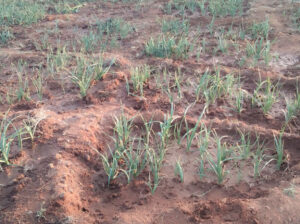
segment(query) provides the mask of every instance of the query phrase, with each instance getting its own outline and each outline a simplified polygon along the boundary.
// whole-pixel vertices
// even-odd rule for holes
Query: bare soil
[[[221,185],[217,184],[216,176],[210,170],[202,180],[198,175],[199,163],[197,150],[186,151],[185,141],[179,147],[175,140],[170,142],[161,173],[162,178],[156,192],[152,195],[147,185],[148,173],[144,173],[128,185],[123,177],[116,179],[109,188],[99,155],[95,150],[106,152],[112,140],[114,122],[112,117],[121,115],[122,111],[129,117],[141,115],[147,120],[163,121],[165,115],[170,109],[170,104],[167,96],[153,87],[154,79],[148,83],[143,97],[127,96],[125,76],[129,76],[131,67],[143,64],[175,71],[180,67],[186,79],[209,68],[213,69],[216,62],[220,66],[222,73],[239,72],[245,89],[253,91],[259,76],[281,82],[281,92],[286,95],[294,92],[297,87],[297,79],[300,74],[300,35],[293,28],[287,15],[283,15],[284,10],[290,10],[289,4],[282,0],[249,1],[243,17],[228,17],[216,19],[216,24],[226,26],[264,20],[268,17],[272,29],[270,35],[274,41],[272,52],[277,52],[278,58],[271,61],[270,65],[258,68],[238,67],[235,62],[237,56],[217,55],[203,55],[198,61],[194,55],[185,60],[165,59],[146,56],[144,52],[144,46],[151,36],[157,36],[160,32],[159,19],[166,16],[162,9],[166,1],[155,0],[136,8],[136,3],[112,2],[99,1],[88,3],[76,14],[50,15],[36,24],[27,27],[17,26],[13,27],[14,39],[0,49],[0,92],[4,93],[8,91],[7,87],[16,85],[17,79],[12,64],[22,59],[31,67],[46,66],[47,50],[37,50],[34,43],[39,42],[44,32],[58,27],[58,33],[49,36],[49,44],[55,46],[58,38],[63,45],[87,32],[87,27],[98,19],[121,18],[135,26],[135,32],[120,42],[120,46],[107,51],[103,56],[108,60],[116,57],[116,62],[102,80],[94,83],[85,99],[81,99],[78,88],[68,79],[61,88],[61,81],[47,77],[42,101],[34,93],[30,101],[17,102],[12,105],[4,104],[0,105],[0,111],[3,115],[10,107],[9,115],[29,115],[37,119],[43,118],[37,127],[35,143],[25,141],[20,152],[14,144],[11,161],[15,166],[3,166],[3,172],[0,172],[0,223],[6,224],[27,223],[100,223],[130,224],[237,223],[300,223],[300,184],[300,135],[299,116],[291,123],[283,136],[285,144],[285,162],[281,170],[275,170],[276,162],[268,164],[259,178],[253,178],[253,163],[249,161],[242,164],[230,163],[226,164],[229,172],[225,180]],[[258,133],[268,146],[273,147],[273,134],[279,134],[284,120],[285,97],[281,97],[266,117],[259,108],[252,108],[249,104],[240,115],[230,109],[228,100],[221,100],[209,107],[202,121],[221,135],[226,135],[234,144],[238,139],[238,130],[253,133]],[[181,117],[185,109],[194,99],[189,86],[182,86],[184,98],[175,100],[175,115]],[[191,22],[191,30],[196,30],[198,25],[205,27],[212,18],[202,16],[198,13],[193,13],[187,17]],[[198,102],[189,112],[187,117],[189,124],[195,124],[204,106],[204,102]],[[182,162],[185,178],[182,184],[174,174],[174,164],[179,157]],[[293,184],[295,194],[291,197],[284,192]],[[142,125],[141,120],[135,118],[134,125],[138,131]],[[42,218],[36,215],[43,209]],[[176,12],[168,17],[177,17]],[[33,74],[28,70],[29,79]]]

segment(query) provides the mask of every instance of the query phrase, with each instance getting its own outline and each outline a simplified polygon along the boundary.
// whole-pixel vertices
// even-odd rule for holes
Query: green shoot
[[[284,143],[282,139],[283,133],[282,131],[278,137],[277,138],[274,134],[274,141],[275,147],[277,154],[277,162],[276,166],[277,170],[280,170],[281,166],[283,162],[284,156]]]
[[[143,96],[144,94],[144,86],[150,77],[151,71],[149,66],[148,65],[144,65],[144,66],[132,68],[131,71],[130,76],[130,80],[132,84],[133,90],[134,94],[135,93],[139,92],[140,96]],[[126,78],[126,83],[128,94],[129,96],[130,92],[129,82]]]
[[[187,130],[186,134],[182,137],[182,139],[186,138],[187,140],[187,149],[185,149],[189,152],[192,145],[192,143],[195,137],[196,137],[196,133],[197,131],[203,116],[205,114],[206,110],[207,107],[205,106],[202,111],[194,127],[188,130]],[[188,126],[187,127],[188,129]]]
[[[180,178],[180,180],[183,184],[184,180],[184,175],[182,166],[180,160],[177,160],[175,166],[175,168],[174,173],[176,177],[178,175]]]

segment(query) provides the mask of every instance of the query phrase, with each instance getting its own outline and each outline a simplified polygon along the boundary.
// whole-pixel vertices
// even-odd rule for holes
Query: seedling
[[[203,116],[204,116],[204,115],[206,111],[207,106],[205,106],[202,111],[194,127],[190,129],[188,129],[188,125],[187,124],[187,129],[186,133],[182,138],[182,139],[186,138],[187,142],[187,149],[185,149],[189,152],[192,145],[192,143],[195,137],[196,137],[196,133],[197,131]]]
[[[141,139],[138,139],[138,144],[136,149],[134,149],[135,139],[133,139],[132,142],[129,147],[126,148],[122,154],[122,159],[124,159],[126,167],[126,171],[125,169],[121,169],[121,171],[123,171],[127,177],[128,181],[129,184],[133,178],[135,178],[140,175],[147,165],[148,157],[147,153],[144,151],[148,149],[147,148],[143,148],[141,143]]]
[[[218,39],[218,45],[216,49],[214,51],[216,54],[219,50],[220,51],[224,54],[226,54],[228,51],[229,46],[228,45],[226,38],[225,40],[223,36],[219,36]]]
[[[81,74],[76,70],[73,72],[71,78],[74,83],[77,84],[80,90],[80,94],[83,98],[84,97],[87,95],[87,91],[89,88],[91,84],[91,83],[95,78],[93,71],[93,68],[89,66],[85,67]]]
[[[41,101],[43,97],[44,80],[43,75],[41,71],[38,71],[37,74],[38,74],[36,79],[34,79],[33,77],[32,82],[36,90],[38,96]]]
[[[250,133],[246,133],[246,134],[239,130],[240,137],[240,141],[238,145],[238,147],[240,151],[240,155],[241,159],[247,160],[250,157],[251,149],[254,146],[251,144]],[[256,144],[255,142],[254,144]]]
[[[292,17],[292,21],[295,27],[299,32],[300,30],[300,8],[299,6],[297,7],[293,10]]]
[[[256,178],[260,176],[262,171],[268,164],[274,160],[275,159],[271,159],[269,160],[261,167],[262,162],[263,162],[266,157],[266,154],[264,154],[265,149],[266,150],[264,146],[264,142],[260,143],[259,140],[259,136],[257,136],[256,142],[256,146],[257,148],[255,154],[253,155],[254,173],[254,178]]]
[[[175,83],[178,93],[178,95],[177,93],[179,99],[183,98],[182,97],[181,85],[182,79],[181,72],[179,69],[177,74],[177,72],[175,72]]]
[[[265,64],[268,65],[272,57],[270,53],[271,43],[268,39],[265,43],[264,40],[261,36],[261,38],[256,39],[254,43],[247,42],[246,51],[247,57],[252,57],[253,59],[253,65],[256,65],[260,59],[264,59]]]
[[[22,136],[24,132],[24,128],[19,128],[19,129],[14,126],[13,122],[17,117],[13,119],[9,119],[7,116],[8,112],[6,112],[6,113],[2,119],[0,126],[0,151],[1,155],[0,162],[0,169],[2,163],[7,164],[5,165],[10,165],[9,158],[10,151],[11,149],[11,144],[12,144],[14,140],[18,140],[19,145],[22,149]]]
[[[296,193],[295,185],[292,183],[291,182],[290,187],[286,188],[283,190],[284,194],[285,194],[290,197],[294,197]]]
[[[144,95],[144,86],[150,77],[151,71],[149,66],[147,65],[143,65],[145,66],[136,67],[131,69],[130,78],[130,80],[132,84],[133,89],[133,93],[135,93],[139,92],[139,95],[142,96]],[[130,87],[129,82],[126,78],[126,83],[128,95],[130,95]]]
[[[97,46],[99,41],[100,41],[100,36],[98,36],[98,34],[91,31],[88,34],[83,36],[81,40],[81,44],[83,45],[83,48],[85,52],[90,53],[94,51]]]
[[[242,114],[241,113],[243,110],[244,98],[244,94],[243,90],[239,88],[237,94],[235,98],[235,105],[236,111],[238,114]]]
[[[161,26],[162,32],[165,33],[170,33],[175,35],[186,34],[187,34],[189,30],[189,26],[190,26],[188,21],[186,20],[182,20],[176,19],[174,20],[163,20]]]
[[[210,85],[208,89],[206,90],[204,90],[204,94],[206,101],[207,104],[213,104],[216,100],[225,96],[231,93],[236,80],[232,74],[227,74],[226,76],[222,77],[221,77],[219,68],[218,70],[217,68],[215,75],[214,76],[210,76]]]
[[[208,160],[208,162],[211,168],[215,173],[217,176],[218,182],[220,185],[223,181],[227,173],[224,168],[224,163],[223,156],[224,154],[223,149],[222,147],[218,147],[217,150],[217,159],[215,162],[213,159],[211,156],[212,155],[209,155]]]
[[[4,45],[8,43],[8,41],[14,38],[14,36],[7,27],[5,27],[1,30],[0,31],[0,45]]]
[[[115,59],[112,59],[109,66],[104,68],[102,56],[101,56],[97,59],[94,61],[92,60],[91,62],[89,61],[85,58],[81,56],[77,58],[77,64],[72,73],[71,74],[71,78],[74,83],[77,84],[80,90],[81,97],[85,97],[90,86],[93,80],[100,80],[109,70],[113,63],[114,63]]]
[[[96,26],[97,24],[97,31],[100,36],[101,36],[104,34],[105,34],[109,37],[115,36],[117,39],[119,38],[123,39],[127,37],[130,33],[134,31],[134,27],[120,18],[109,18],[109,19],[102,21],[97,21]]]
[[[174,110],[174,106],[175,105],[171,104],[171,112],[166,115],[164,115],[164,120],[163,122],[159,122],[160,128],[160,132],[158,132],[158,136],[160,137],[160,149],[165,150],[168,144],[170,136],[171,136],[171,131],[173,120]]]
[[[159,184],[160,180],[159,172],[160,168],[160,160],[157,156],[156,152],[152,149],[150,150],[149,151],[149,162],[150,168],[149,179],[147,183],[148,186],[152,194],[154,194]],[[153,181],[151,178],[151,173],[153,177]]]
[[[9,26],[16,25],[29,25],[37,22],[44,17],[46,13],[43,5],[35,1],[19,0],[12,0],[8,1],[1,1],[0,8],[0,26],[3,25]]]
[[[262,108],[264,114],[267,114],[271,109],[274,103],[276,102],[279,90],[278,89],[278,84],[274,85],[272,83],[269,77],[267,80],[263,81],[260,80],[257,84],[257,88],[254,91],[252,98],[252,105],[256,104],[258,106]]]
[[[299,107],[297,99],[293,100],[294,101],[286,99],[286,110],[284,110],[285,120],[285,125],[286,125],[292,120],[295,118],[299,111]]]
[[[24,99],[26,100],[30,100],[30,90],[27,77],[23,78],[23,74],[25,73],[25,68],[26,64],[21,61],[19,61],[18,64],[17,69],[18,85],[18,89],[16,90],[16,94],[18,101],[20,101]]]
[[[41,219],[45,219],[45,216],[46,208],[44,208],[44,206],[45,202],[43,202],[40,207],[40,211],[39,209],[36,213],[36,217],[39,223],[41,220]]]
[[[47,56],[47,67],[48,71],[52,74],[56,72],[58,72],[65,68],[68,64],[70,60],[71,57],[69,53],[66,49],[66,46],[62,47],[58,47],[55,53],[54,54],[53,49],[50,48],[49,50],[50,52]]]
[[[283,162],[284,156],[284,143],[282,139],[283,133],[283,132],[282,130],[280,134],[277,138],[274,134],[274,141],[275,147],[277,154],[277,162],[276,166],[277,170],[280,170],[281,166]]]
[[[114,133],[115,131],[116,138],[115,140],[116,148],[121,149],[119,150],[124,151],[128,145],[129,144],[130,136],[131,131],[132,127],[133,118],[129,119],[122,113],[120,117],[116,117],[114,118],[115,122]]]
[[[196,97],[195,102],[199,101],[200,97],[201,90],[202,91],[204,91],[208,89],[210,80],[210,75],[211,75],[208,69],[207,69],[203,75],[201,77],[197,86],[195,93]]]
[[[27,117],[29,118],[23,120],[24,132],[28,134],[29,136],[29,140],[30,138],[32,142],[34,142],[36,129],[38,124],[44,119],[44,117],[36,120],[37,119],[35,119],[31,117]],[[27,139],[26,137],[24,140]]]
[[[168,37],[164,35],[156,39],[151,38],[146,44],[145,49],[146,54],[150,56],[152,56],[164,58],[169,58],[174,57],[180,59],[184,59],[188,58],[189,54],[189,52],[191,52],[193,48],[193,44],[191,44],[187,37],[180,37],[179,39],[172,36]]]
[[[210,13],[214,16],[219,17],[223,17],[228,15],[233,16],[237,15],[242,13],[243,3],[245,1],[241,0],[231,0],[227,1],[219,0],[211,0],[213,1],[209,1],[208,9]]]
[[[267,18],[266,20],[260,23],[253,23],[253,25],[249,28],[250,34],[252,39],[255,40],[259,37],[263,37],[266,41],[268,38],[270,29],[271,29],[269,24],[269,20]]]
[[[177,160],[175,165],[175,169],[174,172],[175,176],[179,176],[180,178],[180,180],[183,184],[184,180],[184,175],[182,166],[180,160]]]
[[[115,179],[118,175],[120,170],[119,169],[118,158],[122,157],[121,156],[120,152],[117,150],[113,153],[109,147],[110,152],[112,156],[112,161],[109,161],[109,159],[107,155],[100,153],[99,153],[102,160],[102,165],[103,163],[104,170],[107,175],[108,179],[108,186],[110,186],[111,181]]]
[[[199,133],[198,132],[196,137],[197,139],[197,148],[199,151],[201,156],[205,153],[208,148],[209,144],[209,142],[211,134],[211,130],[208,128],[207,128],[205,124],[201,124],[200,132]]]
[[[177,143],[180,147],[182,139],[181,134],[184,123],[185,124],[187,128],[187,124],[186,117],[188,110],[195,104],[190,104],[185,110],[181,120],[180,123],[176,123],[174,127],[174,135],[177,140]]]
[[[213,36],[213,33],[214,29],[213,31],[214,28],[215,16],[213,16],[211,21],[208,25],[207,27],[211,36]]]

